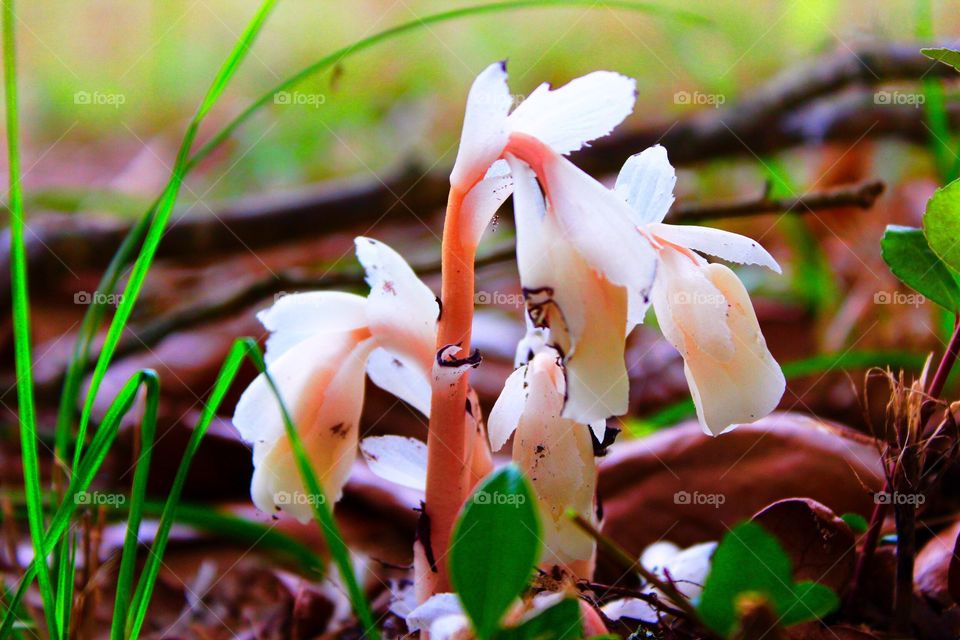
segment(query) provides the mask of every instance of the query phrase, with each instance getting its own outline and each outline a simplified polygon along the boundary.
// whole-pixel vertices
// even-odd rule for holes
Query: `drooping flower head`
[[[364,268],[371,293],[366,297],[338,292],[312,292],[285,296],[257,316],[269,332],[266,354],[268,368],[291,415],[327,499],[338,501],[356,456],[366,373],[374,383],[428,415],[430,407],[430,377],[433,364],[438,306],[434,294],[419,279],[399,254],[383,243],[367,238],[356,238],[357,256]],[[254,472],[251,491],[255,505],[264,512],[282,510],[304,522],[311,517],[311,496],[305,495],[283,423],[282,412],[264,375],[259,375],[240,397],[233,420],[242,437],[253,446]]]
[[[656,249],[658,272],[652,295],[653,307],[663,334],[683,356],[686,376],[702,428],[707,434],[716,435],[739,424],[753,422],[767,415],[776,408],[784,392],[785,381],[781,368],[768,350],[746,289],[733,271],[724,265],[708,263],[700,254],[711,255],[734,263],[762,265],[780,274],[780,266],[755,240],[738,234],[707,227],[662,223],[673,200],[673,188],[676,178],[664,148],[657,145],[627,159],[614,189],[630,206],[635,224],[647,234]],[[631,317],[641,318],[648,307],[641,300],[632,299]]]
[[[604,420],[590,427],[562,416],[566,391],[566,382],[558,352],[543,345],[528,363],[516,369],[509,377],[489,417],[489,435],[492,450],[499,450],[513,434],[512,458],[531,482],[541,517],[544,547],[541,564],[567,566],[577,562],[591,562],[594,550],[593,540],[575,525],[565,513],[571,507],[588,519],[593,519],[596,482],[596,470],[591,427],[603,438]]]

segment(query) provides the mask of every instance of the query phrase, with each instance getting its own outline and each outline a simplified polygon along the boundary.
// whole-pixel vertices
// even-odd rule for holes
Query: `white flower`
[[[367,297],[335,292],[313,292],[285,296],[257,316],[270,332],[266,354],[268,369],[278,386],[328,500],[338,501],[356,455],[359,421],[363,405],[365,373],[378,385],[428,415],[430,406],[430,377],[434,359],[438,305],[435,297],[400,256],[387,245],[368,238],[356,238],[356,250],[371,289]],[[266,512],[281,510],[304,522],[311,518],[313,497],[305,494],[286,434],[280,408],[263,374],[255,379],[240,398],[232,420],[243,438],[253,445],[254,473],[251,490],[255,506]]]
[[[433,595],[410,612],[405,618],[408,629],[411,633],[418,631],[428,631],[432,640],[457,640],[472,637],[469,622],[464,614],[458,596],[453,593],[444,592]]]
[[[587,426],[562,417],[565,391],[564,374],[558,363],[559,355],[551,349],[545,347],[527,364],[520,367],[510,375],[489,417],[489,434],[492,450],[499,450],[514,431],[513,459],[531,482],[539,508],[544,535],[544,554],[541,562],[545,565],[568,565],[577,561],[590,561],[594,550],[594,542],[566,516],[566,509],[571,508],[588,518],[593,518],[596,474],[592,440]]]
[[[756,241],[737,234],[707,227],[663,224],[663,220],[673,200],[672,190],[676,179],[664,148],[658,145],[628,159],[617,180],[615,190],[630,206],[635,224],[649,236],[657,251],[658,271],[651,298],[657,318],[664,335],[683,356],[686,376],[696,407],[698,418],[706,434],[716,435],[739,424],[753,422],[767,415],[777,407],[785,388],[785,380],[780,367],[768,350],[747,292],[737,276],[726,266],[708,263],[697,251],[736,263],[763,265],[779,273],[780,266]],[[641,321],[649,303],[637,297],[630,297],[630,322]]]
[[[554,347],[562,353],[567,377],[568,396],[562,416],[586,423],[627,412],[627,379],[623,356],[627,324],[627,296],[649,297],[656,266],[655,254],[646,237],[637,228],[625,203],[563,156],[608,133],[631,112],[635,101],[635,81],[615,73],[598,70],[554,90],[543,83],[512,112],[505,65],[494,63],[477,76],[468,98],[461,144],[451,178],[452,192],[464,194],[459,222],[464,243],[475,245],[494,212],[514,188],[518,262],[529,313],[538,327],[550,328]]]
[[[703,585],[710,570],[712,557],[717,546],[717,542],[706,542],[682,549],[669,542],[658,542],[646,548],[640,558],[642,566],[664,580],[671,580],[676,589],[689,600],[696,600],[702,592]],[[646,601],[638,598],[624,598],[612,601],[602,607],[603,613],[612,620],[627,618],[656,623],[659,619],[658,611]],[[664,602],[669,603],[665,595],[654,587],[648,585],[643,589],[643,593],[656,596]]]

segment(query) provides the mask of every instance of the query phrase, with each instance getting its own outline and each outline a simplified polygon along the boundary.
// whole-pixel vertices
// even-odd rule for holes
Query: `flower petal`
[[[366,369],[371,381],[382,389],[409,404],[425,416],[430,417],[431,389],[429,375],[423,368],[422,364],[398,354],[394,354],[381,347],[373,351],[368,359]]]
[[[431,290],[419,280],[415,273],[399,254],[384,243],[366,237],[359,237],[355,240],[357,256],[365,270],[367,282],[371,289],[367,299],[367,318],[369,329],[380,346],[405,362],[419,362],[425,375],[430,371],[436,347],[436,328],[439,311],[437,299]]]
[[[469,189],[482,177],[492,163],[500,156],[507,140],[507,117],[512,101],[507,82],[506,62],[499,62],[490,65],[481,72],[475,80],[468,95],[459,149],[450,180],[453,188]]]
[[[735,349],[730,328],[725,321],[728,300],[708,277],[703,265],[696,263],[693,258],[667,246],[659,252],[660,260],[659,276],[652,295],[655,312],[663,334],[684,357],[695,351],[707,353],[717,360],[728,360],[733,354]]]
[[[706,542],[681,550],[670,543],[657,543],[647,548],[641,556],[641,561],[645,568],[659,575],[661,579],[666,579],[668,574],[671,581],[682,594],[694,601],[698,598],[710,569],[712,556],[717,546],[717,542]],[[605,615],[613,620],[626,618],[656,622],[660,618],[657,610],[645,601],[638,598],[626,598],[610,602],[602,608]],[[642,592],[662,598],[663,594],[654,588],[647,587]],[[655,548],[661,544],[670,545],[665,554]],[[654,555],[660,557],[654,566],[649,560]]]
[[[468,355],[461,357],[462,348],[457,345],[447,345],[438,350],[432,369],[432,375],[434,388],[452,387],[471,369],[476,368],[482,361],[479,351],[475,350]]]
[[[515,207],[518,269],[526,298],[528,315],[535,326],[549,329],[548,344],[558,350],[563,357],[567,375],[567,402],[563,413],[565,417],[586,424],[625,413],[627,409],[629,383],[624,360],[627,313],[627,291],[622,287],[613,285],[591,267],[562,231],[552,211],[544,211],[544,203],[530,169],[525,163],[511,156],[507,158],[516,179]]]
[[[627,316],[627,297],[625,289],[611,284],[589,269],[582,271],[591,281],[588,294],[581,299],[585,307],[584,324],[576,339],[572,352],[565,360],[567,399],[562,415],[585,425],[603,420],[609,417],[625,414],[628,410],[629,382],[625,361],[625,328]],[[563,308],[563,296],[557,294]]]
[[[503,203],[511,194],[513,190],[513,179],[506,164],[503,160],[499,160],[492,165],[485,178],[471,189],[464,200],[461,209],[464,225],[462,240],[465,244],[475,246],[479,243],[483,233],[493,216]]]
[[[360,443],[360,449],[370,470],[379,477],[402,486],[422,491],[426,490],[427,448],[425,443],[414,438],[391,435],[366,437]]]
[[[648,230],[656,236],[674,244],[739,264],[752,264],[764,266],[778,273],[782,272],[778,263],[758,242],[746,236],[715,228],[687,225],[673,225],[658,223],[648,225]]]
[[[657,609],[646,601],[639,598],[628,597],[613,600],[601,606],[601,610],[606,617],[613,621],[618,621],[625,618],[650,622],[657,622],[659,615]],[[653,590],[647,590],[643,593],[649,593]]]
[[[463,611],[458,596],[453,593],[438,593],[429,598],[411,612],[406,618],[407,627],[410,632],[428,629],[437,620],[444,617],[454,615],[462,615]]]
[[[628,310],[626,331],[626,335],[630,334],[634,328],[644,322],[647,312],[651,304],[650,296],[630,289],[627,293],[628,295]]]
[[[655,145],[638,154],[631,156],[624,164],[617,178],[614,191],[627,202],[633,213],[633,218],[638,226],[661,222],[667,214],[674,201],[673,193],[676,180],[675,170],[668,161],[666,149],[660,145]]]
[[[358,427],[364,392],[364,363],[374,344],[364,329],[350,332],[324,334],[302,341],[295,349],[289,350],[270,366],[270,371],[286,404],[327,499],[336,502],[339,498],[356,454]],[[305,493],[285,430],[282,414],[265,376],[261,373],[243,393],[236,407],[233,422],[244,439],[253,445],[254,472],[251,491],[255,505],[267,514],[281,509],[304,523],[311,518],[311,500],[319,499]]]
[[[555,156],[543,158],[543,180],[551,210],[558,221],[564,235],[594,269],[600,272],[612,283],[632,289],[643,296],[649,294],[656,270],[656,256],[653,248],[637,227],[632,218],[631,210],[623,200],[563,157]]]
[[[771,413],[779,403],[785,388],[785,381],[781,368],[770,353],[761,332],[749,297],[742,283],[730,269],[720,264],[712,264],[704,267],[704,272],[729,303],[725,321],[732,337],[733,353],[726,359],[718,359],[711,354],[694,346],[684,357],[686,377],[697,409],[698,418],[706,434],[717,435],[738,424],[753,422]]]
[[[632,112],[636,97],[636,81],[611,71],[596,71],[576,79],[553,91],[547,84],[540,85],[509,115],[509,127],[512,132],[523,133],[539,139],[560,154],[566,154],[581,148],[591,141],[607,135]]]
[[[525,378],[527,367],[525,364],[512,372],[506,380],[503,388],[489,415],[487,423],[489,440],[491,449],[495,452],[500,450],[516,429],[524,409],[526,401]]]
[[[564,402],[562,390],[563,372],[548,351],[535,356],[528,369],[528,398],[517,430],[513,447],[513,459],[531,480],[540,510],[544,536],[544,554],[541,562],[546,566],[590,559],[594,549],[593,541],[565,515],[567,508],[572,508],[588,517],[593,518],[596,474],[592,443],[588,427],[560,416]]]
[[[308,292],[280,296],[272,306],[258,313],[257,318],[271,334],[267,339],[265,359],[269,365],[289,349],[305,339],[324,333],[357,329],[366,325],[366,300],[358,295],[339,292]]]

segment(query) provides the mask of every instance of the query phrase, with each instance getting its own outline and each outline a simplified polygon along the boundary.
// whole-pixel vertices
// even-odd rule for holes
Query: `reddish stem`
[[[428,460],[425,496],[425,508],[430,524],[430,543],[435,565],[424,567],[422,561],[418,563],[418,584],[427,587],[419,591],[424,596],[450,589],[446,555],[454,523],[469,489],[467,469],[469,457],[466,423],[467,373],[454,384],[434,384],[428,435]],[[460,356],[469,354],[473,312],[475,247],[463,242],[461,212],[465,192],[451,188],[445,219],[442,243],[441,315],[438,325],[437,349],[453,344],[461,346]]]

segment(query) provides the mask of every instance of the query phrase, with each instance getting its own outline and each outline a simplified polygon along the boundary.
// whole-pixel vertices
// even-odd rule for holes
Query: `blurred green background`
[[[920,4],[912,1],[872,1],[798,0],[783,2],[725,1],[663,3],[659,6],[696,12],[711,21],[706,26],[675,18],[607,8],[535,8],[461,19],[456,22],[429,26],[349,58],[332,73],[324,73],[301,86],[293,104],[274,104],[259,114],[191,178],[183,200],[222,198],[281,189],[331,177],[384,172],[402,165],[447,167],[452,163],[466,91],[476,73],[493,60],[509,58],[512,90],[523,96],[542,80],[558,83],[598,67],[616,70],[638,79],[639,103],[630,123],[666,122],[698,106],[676,104],[674,93],[681,90],[721,94],[728,103],[779,70],[823,52],[849,49],[872,42],[916,39]],[[27,188],[66,187],[118,189],[146,197],[156,194],[165,178],[183,128],[220,63],[258,4],[255,0],[46,0],[18,5]],[[204,131],[211,133],[270,87],[321,56],[370,34],[436,12],[477,4],[431,0],[360,0],[356,1],[282,0],[250,56],[209,119]],[[954,34],[960,17],[953,2],[929,4],[936,35]]]

